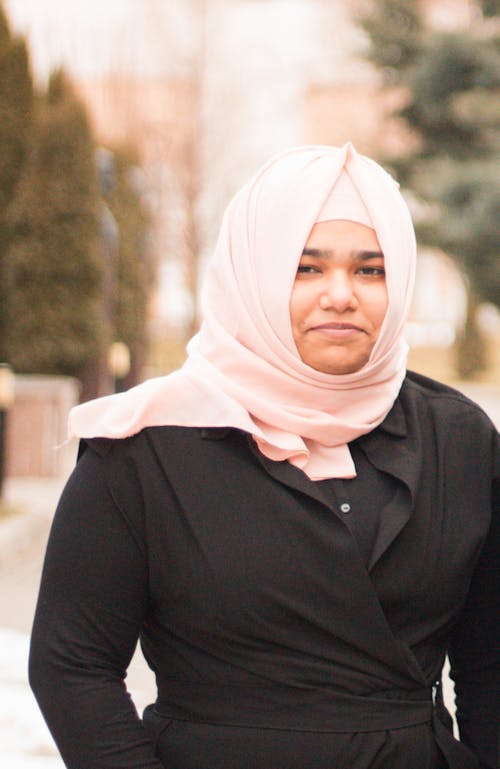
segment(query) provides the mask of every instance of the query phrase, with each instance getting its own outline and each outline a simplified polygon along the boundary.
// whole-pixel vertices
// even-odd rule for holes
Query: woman
[[[71,433],[82,438],[79,462],[61,498],[50,536],[33,632],[30,671],[33,689],[67,766],[73,769],[120,767],[148,769],[473,769],[498,765],[498,567],[498,435],[484,412],[456,391],[405,370],[407,348],[402,336],[414,282],[415,242],[410,217],[396,184],[379,166],[347,145],[341,148],[305,147],[275,157],[237,194],[227,209],[205,287],[203,323],[182,369],[121,394],[79,406],[70,414]],[[138,639],[157,680],[158,698],[139,719],[124,687],[126,670]],[[462,743],[453,738],[440,693],[441,668],[448,651],[455,679]]]

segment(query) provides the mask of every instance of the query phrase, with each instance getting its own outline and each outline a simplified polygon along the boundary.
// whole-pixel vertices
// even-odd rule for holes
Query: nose
[[[324,310],[333,310],[337,312],[343,312],[349,309],[354,309],[356,305],[356,300],[351,279],[352,278],[342,270],[332,272],[326,280],[319,301],[320,308]]]

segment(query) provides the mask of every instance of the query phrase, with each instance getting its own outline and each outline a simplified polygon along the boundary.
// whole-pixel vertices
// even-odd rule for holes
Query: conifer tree
[[[6,310],[9,287],[7,282],[6,255],[10,238],[10,231],[7,221],[7,210],[15,194],[17,185],[26,161],[33,116],[34,91],[25,41],[12,35],[3,6],[0,3],[0,360],[6,360],[6,329],[7,323]]]
[[[9,327],[8,344],[9,360],[18,372],[73,375],[81,378],[90,362],[98,356],[106,342],[107,332],[102,299],[103,268],[98,239],[98,190],[94,158],[94,145],[85,110],[74,94],[64,72],[58,71],[51,77],[46,95],[40,102],[37,114],[37,127],[30,156],[9,215],[13,238],[9,251],[9,266],[12,287],[9,305]]]
[[[362,23],[370,38],[369,58],[389,76],[389,83],[404,87],[408,94],[407,103],[396,114],[405,120],[418,137],[419,149],[389,160],[404,183],[430,205],[428,219],[419,223],[420,240],[449,251],[461,261],[479,298],[500,305],[500,269],[499,263],[500,238],[497,223],[500,204],[497,181],[500,162],[500,110],[498,99],[500,84],[500,39],[497,23],[492,23],[491,16],[500,14],[499,1],[478,3],[476,18],[466,30],[445,33],[426,28],[420,4],[407,0],[375,0]]]
[[[500,109],[498,99],[500,84],[500,5],[497,0],[477,1],[470,25],[463,30],[444,32],[432,29],[426,23],[422,4],[403,0],[372,0],[369,12],[360,20],[370,40],[369,58],[384,74],[387,85],[401,87],[407,93],[406,104],[395,114],[406,122],[417,139],[416,147],[397,157],[380,159],[392,165],[401,181],[425,204],[421,209],[427,213],[416,224],[420,242],[441,248],[457,259],[466,273],[472,294],[471,302],[488,301],[500,306],[500,232],[498,226],[500,215],[500,194],[498,184],[500,164]],[[474,339],[472,346],[479,347],[471,315],[467,331]],[[470,348],[465,339],[465,351]],[[462,374],[472,373],[462,368]]]

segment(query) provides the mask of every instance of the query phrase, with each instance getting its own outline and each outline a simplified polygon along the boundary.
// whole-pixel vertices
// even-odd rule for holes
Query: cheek
[[[300,328],[307,312],[307,308],[310,302],[307,290],[304,290],[305,285],[297,282],[292,289],[289,305],[290,320],[294,337],[295,338],[297,332]]]
[[[386,284],[381,284],[378,290],[367,297],[366,307],[371,321],[376,329],[379,331],[386,315],[388,304],[388,298]]]

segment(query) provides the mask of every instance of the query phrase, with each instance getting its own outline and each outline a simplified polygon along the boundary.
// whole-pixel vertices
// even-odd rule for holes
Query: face
[[[318,371],[330,374],[348,374],[358,371],[367,361],[378,337],[387,307],[387,295],[383,255],[374,230],[366,226],[348,221],[327,221],[316,224],[313,228],[302,253],[291,295],[290,312],[293,337],[302,361]]]

